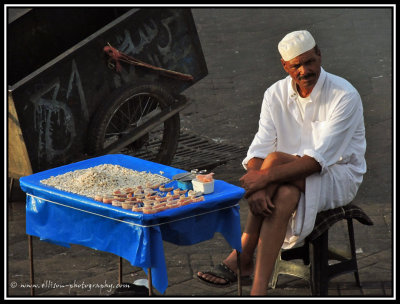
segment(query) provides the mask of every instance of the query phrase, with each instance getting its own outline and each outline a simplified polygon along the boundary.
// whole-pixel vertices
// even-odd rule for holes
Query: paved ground
[[[243,146],[249,145],[256,131],[263,92],[269,85],[285,76],[279,62],[277,43],[289,30],[306,29],[311,31],[322,51],[323,66],[327,71],[346,77],[359,91],[363,100],[368,149],[366,154],[368,170],[355,202],[364,209],[374,222],[375,226],[364,226],[355,222],[355,236],[360,276],[363,288],[356,288],[352,274],[336,277],[329,283],[329,297],[395,297],[397,291],[392,287],[395,280],[393,246],[394,235],[393,224],[393,115],[392,88],[393,66],[392,57],[392,11],[386,7],[373,8],[256,8],[224,8],[192,9],[210,74],[185,93],[196,102],[182,113],[182,127],[202,135],[206,135],[216,141]],[[112,284],[116,284],[118,279],[118,256],[74,245],[69,249],[42,242],[34,237],[33,242],[35,261],[35,282],[44,285],[36,290],[36,296],[108,296],[112,291]],[[236,286],[225,289],[210,288],[200,283],[192,277],[197,271],[219,263],[231,250],[221,235],[217,234],[211,240],[191,246],[178,246],[168,243],[164,244],[169,280],[169,286],[164,297],[204,297],[237,296]],[[14,190],[12,202],[7,202],[7,279],[5,297],[26,297],[30,295],[29,278],[28,245],[25,230],[24,196]],[[298,297],[311,296],[307,281],[281,275],[276,290],[269,290],[269,297]],[[243,172],[239,158],[215,169],[216,178],[236,184]],[[144,271],[123,261],[123,282],[132,282],[139,278],[145,278]],[[346,247],[344,225],[337,225],[331,234],[331,243],[339,247]],[[247,211],[246,203],[241,201],[241,220],[243,226]],[[248,296],[251,288],[244,286],[242,296]],[[61,285],[75,283],[72,288]]]

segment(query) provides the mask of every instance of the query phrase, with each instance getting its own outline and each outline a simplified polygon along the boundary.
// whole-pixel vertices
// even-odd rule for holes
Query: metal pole
[[[153,294],[152,285],[152,281],[151,268],[148,268],[148,284],[149,292],[149,296],[152,296]]]
[[[119,276],[118,281],[120,286],[122,283],[122,259],[123,258],[119,257]]]
[[[34,296],[34,277],[33,260],[33,253],[32,240],[32,236],[30,235],[28,235],[28,249],[29,253],[30,269],[30,276],[31,292],[31,296]]]
[[[12,191],[14,182],[14,178],[12,177],[10,178],[9,193],[9,201],[12,202]]]
[[[11,222],[13,219],[13,209],[12,192],[14,180],[15,179],[11,177],[9,189],[9,194],[8,201],[7,205],[10,206],[10,211],[9,213]]]
[[[237,257],[237,269],[238,291],[238,295],[241,296],[242,294],[242,289],[241,278],[241,274],[240,257],[240,253],[237,249],[236,251]]]

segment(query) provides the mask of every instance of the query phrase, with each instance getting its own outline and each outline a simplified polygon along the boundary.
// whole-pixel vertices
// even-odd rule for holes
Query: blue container
[[[177,182],[178,188],[182,189],[183,190],[192,190],[193,188],[191,181],[192,180],[188,181],[182,181],[178,180]]]
[[[190,181],[195,178],[195,174],[194,173],[184,172],[185,173],[180,173],[173,176],[173,180],[176,180],[177,182],[178,187],[183,190],[192,190],[193,188],[192,182]]]

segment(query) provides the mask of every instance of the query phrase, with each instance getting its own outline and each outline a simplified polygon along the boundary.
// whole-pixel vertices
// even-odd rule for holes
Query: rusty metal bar
[[[31,296],[34,296],[34,291],[35,293],[34,286],[34,276],[33,259],[33,251],[32,240],[32,236],[30,235],[28,235],[28,249],[29,253],[30,271],[30,278],[31,292]]]
[[[241,272],[240,257],[240,253],[237,249],[236,251],[237,257],[237,270],[238,286],[238,296],[240,296],[242,295],[242,291],[241,276]]]
[[[9,201],[12,202],[12,191],[14,183],[14,178],[12,177],[10,178],[9,191]]]
[[[119,275],[118,282],[120,286],[122,283],[122,271],[123,273],[122,268],[122,259],[123,258],[119,257]]]
[[[149,296],[152,296],[153,295],[152,284],[152,278],[151,269],[149,266],[148,271],[148,282]]]

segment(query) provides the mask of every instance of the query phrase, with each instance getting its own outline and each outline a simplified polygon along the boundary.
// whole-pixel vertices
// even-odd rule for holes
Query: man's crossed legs
[[[288,183],[276,184],[270,184],[264,189],[257,190],[248,197],[248,201],[250,210],[244,231],[241,238],[242,245],[241,260],[241,275],[246,276],[254,273],[254,278],[251,291],[251,295],[266,295],[269,281],[273,271],[275,262],[285,237],[289,220],[296,209],[301,193],[305,191],[305,178]],[[281,152],[272,152],[264,160],[260,159],[253,159],[252,169],[258,169],[262,170],[270,167],[288,163],[297,159],[299,157]],[[230,269],[237,273],[237,257],[236,252],[234,249],[223,262]],[[210,273],[198,272],[198,276],[210,282],[218,284],[223,284],[227,281]],[[256,261],[254,265],[253,257],[257,247]]]

